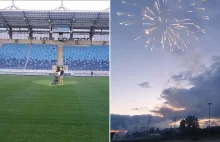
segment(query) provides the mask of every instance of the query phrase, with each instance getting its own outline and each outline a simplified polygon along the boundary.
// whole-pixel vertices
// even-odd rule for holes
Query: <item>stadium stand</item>
[[[62,66],[65,71],[65,75],[76,76],[91,76],[92,72],[96,76],[109,76],[109,12],[105,10],[91,11],[59,10],[43,10],[0,9],[0,26],[1,24],[0,33],[0,74],[38,75],[52,75],[57,68]]]
[[[2,44],[2,48],[0,48],[0,68],[7,69],[7,68],[14,69],[23,69],[27,58],[28,50],[28,45],[26,44]]]
[[[25,68],[25,64],[26,62],[28,63],[26,69],[34,69],[47,70],[51,70],[53,64],[54,66],[57,62],[57,49],[56,45],[52,45],[34,44],[24,44],[3,44],[2,48],[0,48],[0,68],[6,69],[10,68],[11,69],[23,69]],[[27,60],[28,58],[28,62]]]
[[[29,57],[28,63],[26,69],[46,70],[51,70],[52,66],[57,64],[57,46],[55,45],[35,44],[33,44],[30,50],[31,51]]]
[[[65,46],[64,49],[64,64],[67,65],[68,65],[69,70],[95,70],[108,71],[109,69],[109,47],[107,46]]]
[[[25,68],[31,70],[51,70],[53,65],[57,65],[57,60],[58,50],[57,45],[41,44],[3,44],[2,48],[0,48],[0,68],[6,69],[10,68],[11,69],[23,69]],[[109,69],[109,46],[66,46],[62,49],[64,50],[64,54],[63,58],[64,64],[68,66],[69,70],[78,70],[101,71],[108,71]],[[26,62],[28,64],[25,66]]]

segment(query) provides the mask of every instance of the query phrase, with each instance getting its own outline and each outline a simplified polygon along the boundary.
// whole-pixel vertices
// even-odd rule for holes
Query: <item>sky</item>
[[[197,34],[199,39],[194,46],[189,46],[184,52],[177,50],[170,54],[168,46],[163,49],[158,45],[152,52],[149,48],[145,48],[145,42],[148,37],[144,37],[139,40],[135,40],[144,30],[141,20],[142,11],[139,7],[123,4],[121,0],[111,0],[111,90],[110,94],[111,98],[110,106],[111,118],[111,125],[112,129],[116,129],[123,128],[128,129],[129,126],[147,124],[150,113],[154,116],[155,120],[152,125],[159,127],[167,127],[172,126],[174,117],[178,116],[180,119],[193,114],[201,120],[201,125],[207,125],[204,121],[208,116],[208,102],[213,102],[212,108],[213,112],[213,125],[218,125],[218,121],[220,114],[217,110],[220,107],[218,103],[219,99],[215,99],[218,97],[218,85],[220,85],[220,78],[218,78],[220,49],[218,18],[220,14],[220,1],[216,0],[209,0],[203,4],[199,4],[200,7],[205,7],[206,9],[203,13],[199,12],[192,13],[191,18],[199,25],[205,28],[206,33]],[[154,0],[125,0],[125,2],[134,3],[144,6],[153,7]],[[118,16],[116,12],[128,12],[137,16],[126,17]],[[130,21],[133,20],[138,22],[127,26],[120,25],[120,22]],[[205,21],[201,18],[202,14],[208,15],[210,19]],[[175,14],[180,17],[185,15],[180,11]],[[184,1],[183,6],[186,6],[189,1]]]
[[[110,7],[110,5],[109,1],[105,0],[94,1],[90,0],[86,0],[80,1],[75,0],[69,1],[71,0],[66,1],[64,0],[63,2],[63,6],[70,10],[102,10],[106,9]],[[57,8],[61,5],[61,1],[60,0],[52,1],[54,0],[46,1],[36,1],[32,0],[30,1],[14,0],[14,2],[15,6],[21,9],[34,10],[52,10]],[[1,0],[0,3],[0,9],[3,9],[7,7],[11,6],[12,2],[13,1],[7,0],[8,1]]]

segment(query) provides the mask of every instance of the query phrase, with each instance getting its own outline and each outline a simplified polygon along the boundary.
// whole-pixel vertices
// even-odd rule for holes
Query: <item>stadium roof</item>
[[[90,28],[109,30],[109,12],[107,11],[75,11],[63,10],[65,11],[57,10],[8,10],[2,9],[4,10],[0,10],[0,28],[32,28],[49,29],[49,26],[62,28],[63,27],[71,27],[71,25],[73,29],[92,29]]]

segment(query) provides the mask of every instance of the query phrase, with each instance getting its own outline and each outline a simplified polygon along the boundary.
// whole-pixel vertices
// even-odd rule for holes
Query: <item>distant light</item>
[[[147,29],[145,33],[148,35],[149,33],[149,31]]]

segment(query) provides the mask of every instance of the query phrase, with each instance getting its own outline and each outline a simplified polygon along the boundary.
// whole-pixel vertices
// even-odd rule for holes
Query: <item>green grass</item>
[[[64,86],[59,85],[55,86],[48,83],[54,78],[46,76],[0,76],[0,142],[105,142],[109,141],[109,78],[105,77],[96,78],[84,77],[74,77],[64,78]]]

